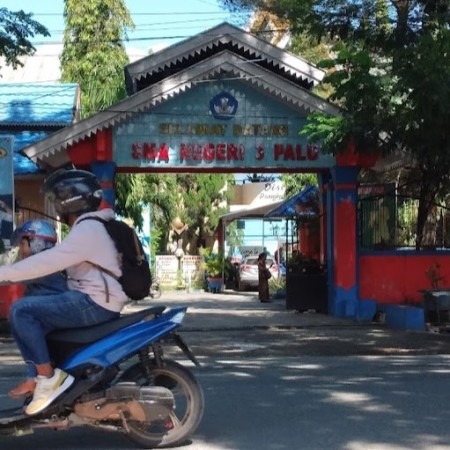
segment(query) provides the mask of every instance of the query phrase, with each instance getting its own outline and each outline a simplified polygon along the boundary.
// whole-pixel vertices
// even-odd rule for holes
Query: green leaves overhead
[[[0,10],[0,56],[5,57],[6,65],[10,65],[15,68],[23,65],[20,60],[20,57],[33,54],[36,50],[29,39],[37,35],[46,36],[51,36],[46,27],[33,19],[31,13],[26,13],[22,10],[14,12],[2,7]]]
[[[377,151],[383,155],[402,153],[415,163],[415,180],[409,192],[420,199],[417,229],[417,249],[421,246],[423,227],[433,202],[444,199],[448,195],[450,184],[450,42],[450,0],[221,0],[225,6],[231,8],[255,8],[263,15],[266,10],[288,21],[294,50],[307,54],[304,47],[295,45],[303,40],[305,34],[314,42],[325,44],[330,53],[320,65],[328,71],[324,81],[331,86],[329,100],[338,104],[342,109],[341,117],[331,117],[321,114],[313,114],[303,132],[310,140],[321,142],[325,151],[336,153],[345,150],[350,139],[360,153]]]

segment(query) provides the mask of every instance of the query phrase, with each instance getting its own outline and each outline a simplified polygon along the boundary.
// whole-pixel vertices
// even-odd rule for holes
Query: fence
[[[391,195],[370,196],[358,199],[359,244],[361,249],[368,250],[390,250],[416,248],[416,230],[418,206],[418,200],[413,198],[390,194]],[[432,207],[423,231],[422,249],[450,249],[450,215],[447,208],[437,205]]]

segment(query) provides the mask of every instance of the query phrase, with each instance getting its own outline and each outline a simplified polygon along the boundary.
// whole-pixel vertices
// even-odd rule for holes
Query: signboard
[[[155,259],[155,274],[159,284],[176,286],[178,279],[178,259],[173,255],[157,255]],[[201,274],[201,269],[202,257],[194,255],[186,255],[181,259],[180,268],[182,278],[190,286],[194,280],[198,278]]]
[[[248,256],[256,256],[265,251],[263,246],[241,246],[240,245],[239,250],[242,256],[242,258],[244,258]]]
[[[306,114],[290,108],[270,97],[266,97],[241,83],[229,81],[211,80],[211,83],[200,84],[182,95],[176,97],[115,127],[113,134],[113,158],[119,167],[159,168],[163,170],[168,168],[227,169],[272,169],[276,171],[283,168],[305,168],[310,169],[330,167],[334,164],[334,156],[322,154],[320,146],[307,142],[306,138],[299,134],[306,122]]]
[[[157,255],[155,259],[155,274],[159,284],[166,285],[176,284],[177,279],[178,267],[178,262],[177,258],[173,255]]]
[[[14,188],[13,151],[14,137],[2,136],[0,139],[0,237],[7,248],[10,244],[10,240],[14,226]]]
[[[257,198],[253,203],[264,204],[272,203],[284,200],[285,190],[284,182],[278,181],[276,182],[266,182],[264,186],[264,190],[260,192]]]
[[[201,270],[202,257],[197,255],[185,255],[182,259],[182,268],[183,274],[186,279],[195,278],[196,276]]]

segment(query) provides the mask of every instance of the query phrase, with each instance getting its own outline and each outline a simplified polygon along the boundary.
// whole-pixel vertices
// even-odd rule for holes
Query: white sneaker
[[[74,381],[74,377],[67,373],[57,368],[54,371],[54,375],[50,378],[41,376],[37,376],[36,381],[36,386],[32,400],[25,408],[25,414],[30,415],[36,414],[44,410],[48,406],[61,394],[71,386]]]

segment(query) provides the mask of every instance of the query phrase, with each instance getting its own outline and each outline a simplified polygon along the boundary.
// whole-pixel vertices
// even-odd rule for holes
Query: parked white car
[[[237,287],[239,291],[242,291],[249,288],[258,288],[258,256],[248,256],[243,259],[238,267],[237,274]],[[279,277],[279,269],[273,258],[269,255],[266,260],[266,266],[270,271],[273,277]]]

